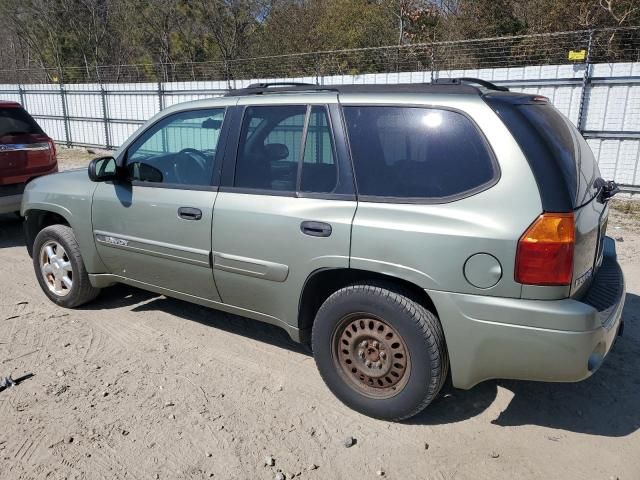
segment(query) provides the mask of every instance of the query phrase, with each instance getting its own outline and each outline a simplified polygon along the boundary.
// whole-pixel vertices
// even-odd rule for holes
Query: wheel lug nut
[[[368,360],[365,363],[365,364],[369,369],[372,365],[372,362]]]
[[[361,342],[360,345],[361,348],[367,348],[368,346],[368,341],[365,340]]]
[[[383,362],[380,361],[376,362],[376,365],[378,369],[381,369],[382,367],[382,363]]]
[[[373,347],[376,348],[380,347],[379,346],[379,342],[375,341],[373,343]]]
[[[379,355],[381,359],[385,359],[386,357],[386,352],[382,351],[381,351]]]
[[[358,356],[362,359],[364,359],[365,355],[364,350],[363,351],[362,349],[358,351]]]

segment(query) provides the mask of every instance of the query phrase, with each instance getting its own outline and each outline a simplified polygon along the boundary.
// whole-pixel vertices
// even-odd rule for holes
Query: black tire
[[[96,298],[100,292],[100,289],[94,288],[91,284],[80,253],[79,247],[72,229],[65,225],[54,225],[45,228],[39,232],[35,239],[33,247],[33,262],[35,273],[41,288],[51,301],[62,307],[73,308],[86,303]],[[72,286],[64,296],[58,295],[50,288],[41,269],[40,258],[43,246],[51,242],[57,242],[62,246],[71,265]]]
[[[312,332],[312,345],[314,358],[323,379],[331,391],[347,406],[368,416],[385,420],[400,421],[418,414],[437,396],[447,377],[449,364],[443,330],[438,318],[431,312],[393,286],[382,284],[355,284],[336,291],[321,306],[316,316]],[[394,378],[390,369],[396,368],[384,362],[381,351],[385,353],[385,359],[406,355],[405,365],[393,363],[397,368]],[[375,369],[389,372],[387,376],[372,378],[366,374],[379,375]],[[373,355],[360,358],[365,344],[366,355]],[[374,342],[367,339],[367,335],[373,335]],[[357,348],[357,358],[353,353]],[[402,341],[395,341],[399,336]]]

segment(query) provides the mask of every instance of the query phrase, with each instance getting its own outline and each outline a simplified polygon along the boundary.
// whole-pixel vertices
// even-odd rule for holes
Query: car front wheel
[[[386,420],[399,421],[415,415],[425,408],[438,394],[446,378],[448,370],[448,360],[442,327],[437,317],[417,302],[394,290],[393,286],[370,284],[357,284],[340,289],[329,297],[319,309],[313,326],[312,343],[314,357],[321,375],[332,392],[346,405],[368,416]]]
[[[92,300],[99,294],[100,290],[93,287],[90,282],[80,252],[78,244],[71,228],[64,225],[54,225],[45,228],[38,233],[34,242],[33,251],[33,260],[36,276],[43,291],[54,303],[64,307],[71,308],[79,306]]]

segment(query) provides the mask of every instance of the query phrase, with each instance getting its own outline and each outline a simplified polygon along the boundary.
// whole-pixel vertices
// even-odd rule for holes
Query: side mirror
[[[96,182],[114,181],[118,179],[118,170],[116,160],[112,157],[106,156],[104,157],[99,157],[94,159],[89,163],[88,170],[88,175],[91,181]]]

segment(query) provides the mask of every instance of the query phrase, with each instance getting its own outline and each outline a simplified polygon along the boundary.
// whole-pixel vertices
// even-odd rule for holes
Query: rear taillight
[[[533,223],[521,237],[518,243],[516,259],[515,280],[520,283],[535,285],[567,285],[571,283],[573,270],[573,256],[575,241],[575,227],[573,213],[544,213]]]
[[[56,162],[56,158],[57,154],[55,144],[53,140],[54,139],[49,138],[48,137],[47,142],[49,145],[50,156],[51,162],[52,163]]]

